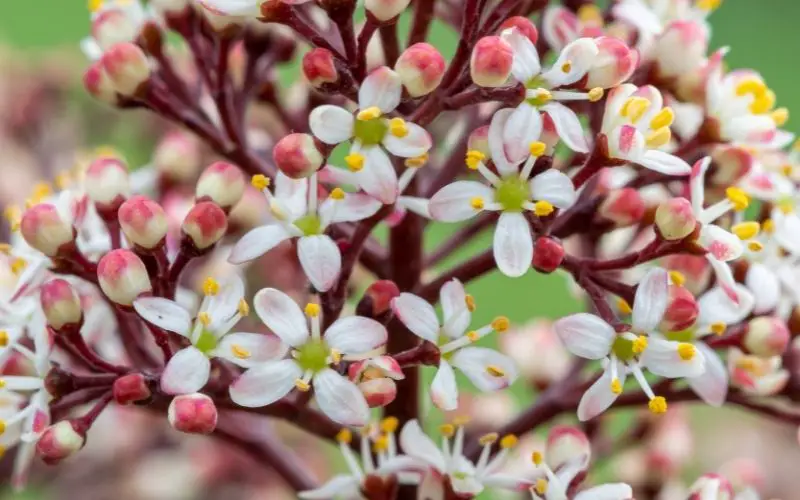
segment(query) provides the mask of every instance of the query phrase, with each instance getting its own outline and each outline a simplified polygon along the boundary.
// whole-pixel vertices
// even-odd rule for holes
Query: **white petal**
[[[728,262],[741,256],[744,250],[744,246],[739,238],[735,235],[718,226],[711,224],[703,225],[697,242],[710,253],[709,254],[719,261]]]
[[[471,205],[472,198],[481,198],[486,203],[492,202],[494,198],[494,190],[482,183],[474,181],[457,181],[445,186],[432,197],[429,204],[429,209],[432,217],[436,220],[444,222],[459,222],[473,217],[480,212]]]
[[[722,406],[726,398],[729,384],[727,370],[717,353],[703,342],[696,342],[695,345],[705,358],[705,372],[701,375],[694,377],[687,377],[686,380],[692,390],[708,404],[717,407]]]
[[[518,373],[516,365],[511,358],[493,349],[478,347],[464,347],[456,351],[451,361],[452,365],[462,371],[478,389],[484,392],[500,390],[509,386],[516,380]],[[498,368],[505,374],[501,376],[496,376],[489,373],[489,367]]]
[[[352,222],[363,220],[375,214],[383,205],[380,201],[368,195],[361,193],[348,193],[343,200],[335,200],[328,198],[320,207],[320,217],[329,223]]]
[[[430,342],[437,343],[440,325],[434,308],[425,300],[411,293],[404,292],[392,300],[392,308],[395,315],[410,331],[421,338]]]
[[[327,291],[336,283],[341,269],[341,251],[334,241],[327,235],[302,236],[298,241],[298,257],[302,267],[309,280],[316,290],[323,292]]]
[[[444,411],[452,411],[458,408],[458,390],[454,371],[451,365],[445,360],[441,360],[437,371],[431,385],[431,397],[435,405],[440,409]]]
[[[260,10],[256,1],[252,0],[198,0],[200,4],[211,12],[218,15],[233,16],[242,16],[244,17],[260,15]]]
[[[388,155],[379,147],[372,147],[361,150],[365,157],[365,162],[363,168],[355,174],[360,186],[365,192],[386,204],[394,203],[397,197],[399,188],[397,175]]]
[[[420,156],[429,151],[432,146],[432,139],[430,134],[422,127],[413,123],[407,122],[406,124],[408,131],[407,135],[401,138],[395,136],[388,132],[382,142],[382,143],[391,154],[404,158],[411,158]]]
[[[559,103],[551,103],[542,107],[541,110],[549,115],[552,120],[559,137],[567,147],[576,152],[585,153],[589,152],[589,146],[581,123],[576,114],[569,108]]]
[[[463,284],[458,280],[454,278],[443,285],[440,290],[440,302],[442,307],[444,320],[443,329],[446,334],[452,338],[460,337],[467,329],[471,321],[471,313],[468,308],[467,304],[466,293]]]
[[[428,219],[432,218],[429,207],[430,201],[424,198],[408,196],[399,196],[397,202],[397,208],[404,208],[416,214]]]
[[[400,101],[402,92],[402,82],[399,75],[390,68],[383,66],[371,72],[365,79],[360,87],[358,100],[360,110],[376,106],[384,113],[392,112],[398,105]]]
[[[634,299],[632,318],[632,327],[639,332],[650,332],[656,329],[663,317],[668,304],[668,295],[669,279],[668,274],[663,268],[653,268],[643,277],[638,286]]]
[[[4,389],[11,391],[37,391],[43,387],[43,383],[42,378],[30,376],[4,376],[3,381],[5,382]]]
[[[594,487],[579,493],[574,498],[574,500],[629,500],[633,498],[632,488],[628,485],[623,483],[615,483],[613,484],[606,484]]]
[[[636,160],[637,163],[646,168],[667,175],[681,175],[679,176],[689,175],[691,171],[691,166],[683,160],[671,154],[662,151],[654,150],[648,150],[644,155]]]
[[[523,100],[506,118],[505,110],[498,111],[493,118],[491,127],[502,126],[502,155],[497,151],[498,147],[495,140],[491,140],[495,137],[490,128],[490,146],[493,160],[501,177],[517,173],[517,165],[530,156],[530,143],[539,140],[543,125],[543,120],[540,111]],[[498,157],[507,161],[497,161]]]
[[[508,30],[504,30],[501,36],[503,40],[510,44],[513,51],[512,73],[518,82],[524,83],[540,73],[541,67],[538,51],[531,40],[518,29],[512,29]]]
[[[338,106],[330,105],[322,105],[311,111],[309,118],[309,126],[313,135],[326,144],[336,145],[349,139],[353,136],[354,119],[353,115],[348,111]]]
[[[274,200],[282,209],[288,213],[288,219],[293,220],[307,214],[307,202],[309,186],[309,179],[306,178],[296,179],[291,178],[279,171],[275,177]]]
[[[489,488],[497,488],[512,491],[524,491],[532,485],[532,481],[512,475],[503,473],[495,473],[482,478],[482,483]]]
[[[313,379],[313,385],[316,399],[321,411],[334,421],[343,425],[360,427],[368,423],[370,416],[370,411],[364,396],[355,384],[331,369],[325,369],[315,375]]]
[[[557,60],[553,63],[552,68],[541,76],[553,86],[562,86],[577,82],[588,72],[592,65],[596,60],[599,50],[595,41],[591,38],[580,38],[568,44],[561,52]],[[564,71],[565,66],[570,70]]]
[[[208,381],[210,370],[210,361],[197,347],[191,346],[183,349],[174,354],[167,364],[161,376],[160,382],[161,390],[168,394],[174,395],[181,394],[189,394],[197,392],[205,386]]]
[[[325,331],[324,338],[329,347],[336,349],[344,354],[359,354],[366,353],[385,344],[388,337],[386,329],[382,324],[372,319],[358,316],[349,316],[338,319]]]
[[[399,439],[403,452],[407,455],[417,459],[432,466],[442,473],[447,470],[445,458],[437,445],[425,433],[420,426],[416,419],[407,422],[401,431]]]
[[[775,309],[780,301],[781,295],[780,281],[774,272],[765,265],[758,262],[751,264],[745,279],[745,285],[754,293],[755,301],[753,312],[757,315],[766,313]]]
[[[612,379],[610,365],[605,368],[601,376],[584,394],[581,399],[577,412],[578,419],[581,421],[586,421],[591,419],[600,414],[610,407],[616,399],[618,395],[611,390]],[[624,384],[625,378],[625,369],[622,365],[618,363],[618,377],[621,384]]]
[[[564,209],[572,206],[576,199],[576,193],[572,181],[568,176],[561,172],[553,169],[550,169],[534,177],[530,182],[530,189],[531,195],[534,200],[544,200],[549,202],[556,207]]]
[[[522,213],[512,212],[503,212],[499,218],[494,235],[493,248],[494,258],[499,270],[508,277],[519,277],[525,274],[530,267],[533,256],[533,239],[528,221]]]
[[[144,297],[134,300],[133,305],[134,309],[141,318],[150,323],[160,328],[188,337],[192,323],[191,315],[181,306],[174,301],[159,297]]]
[[[240,302],[244,299],[245,291],[245,286],[243,281],[237,274],[232,274],[221,282],[218,293],[210,297],[206,309],[210,314],[212,318],[212,322],[209,329],[219,334],[228,333],[216,331],[222,323],[227,323],[230,318],[237,314]]]
[[[361,482],[357,477],[348,475],[337,475],[320,487],[313,490],[304,491],[299,493],[298,498],[306,500],[326,500],[334,498],[358,498],[360,495],[359,490]]]
[[[598,316],[587,313],[577,313],[557,320],[553,325],[553,329],[570,352],[577,356],[589,359],[599,360],[607,356],[616,337],[614,328]]]
[[[267,252],[282,242],[292,237],[283,226],[279,224],[269,224],[254,228],[244,235],[234,246],[228,259],[233,264],[239,264],[247,262],[256,258]]]
[[[734,286],[735,293],[739,299],[739,304],[735,303],[721,287],[716,287],[699,297],[698,302],[698,324],[704,325],[708,325],[719,322],[727,324],[735,324],[740,322],[749,315],[752,311],[755,300],[754,295],[739,283]]]
[[[286,355],[288,348],[277,336],[259,333],[235,332],[226,335],[222,338],[213,353],[214,356],[222,358],[245,368],[250,368],[256,365],[267,361],[279,359]],[[242,348],[249,355],[244,360],[233,352],[241,352]]]
[[[458,495],[465,495],[470,498],[482,492],[484,488],[480,481],[477,480],[474,476],[466,474],[450,475],[450,483],[454,492]]]
[[[286,396],[295,386],[295,381],[302,376],[302,370],[294,360],[286,360],[261,364],[244,372],[230,387],[229,391],[232,401],[239,405],[250,408],[266,406]]]
[[[794,214],[785,215],[779,210],[773,210],[773,219],[775,222],[775,238],[778,243],[794,255],[800,254],[800,217]]]
[[[286,344],[295,347],[302,345],[309,337],[308,324],[306,318],[297,303],[287,295],[277,289],[267,288],[258,292],[253,299],[255,310],[262,322]]]
[[[703,374],[705,367],[705,357],[697,350],[691,360],[683,360],[678,353],[679,342],[665,340],[658,338],[650,337],[647,347],[641,356],[641,362],[649,371],[657,375],[669,378],[694,377]]]

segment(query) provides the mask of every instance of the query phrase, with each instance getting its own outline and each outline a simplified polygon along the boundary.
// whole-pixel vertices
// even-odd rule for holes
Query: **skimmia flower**
[[[91,35],[81,40],[81,49],[86,57],[92,60],[96,60],[102,57],[104,51],[116,43],[134,41],[138,34],[140,28],[150,14],[140,0],[89,0],[92,25]]]
[[[554,471],[544,459],[542,453],[537,451],[532,454],[532,460],[537,469],[544,473],[544,477],[539,478],[530,489],[533,500],[567,500],[571,498],[575,500],[633,500],[632,488],[627,484],[619,483],[599,485],[580,492],[573,496],[568,493],[573,491],[571,486],[579,474],[588,468],[588,456],[578,456],[562,464]]]
[[[709,28],[706,21],[707,16],[720,4],[722,0],[621,0],[613,5],[612,12],[614,17],[631,25],[636,28],[638,36],[638,47],[646,53],[648,52],[656,38],[660,35],[672,24],[676,22],[690,22],[697,23],[707,35]]]
[[[315,108],[310,114],[309,125],[313,135],[326,144],[335,145],[352,140],[349,153],[345,158],[348,168],[354,173],[360,187],[367,193],[386,204],[394,203],[399,193],[398,179],[387,151],[393,155],[404,158],[415,158],[425,155],[432,146],[432,139],[424,128],[397,117],[388,117],[400,103],[402,92],[402,82],[400,76],[388,67],[381,67],[369,74],[360,87],[358,97],[358,111],[354,114],[340,106],[324,105]]]
[[[571,42],[580,38],[594,38],[604,35],[604,21],[602,12],[595,4],[583,4],[576,13],[560,5],[548,6],[545,11],[542,22],[542,34],[549,45],[556,51],[561,51]]]
[[[230,386],[230,395],[234,402],[244,407],[259,407],[268,405],[287,395],[295,388],[306,393],[313,386],[317,403],[322,411],[335,421],[343,425],[362,426],[369,421],[369,407],[363,395],[356,385],[332,368],[344,360],[356,360],[370,358],[372,352],[387,342],[387,332],[383,325],[372,319],[356,316],[338,318],[325,332],[321,332],[320,306],[312,303],[305,306],[305,314],[290,297],[279,290],[268,288],[257,293],[254,299],[255,309],[260,319],[286,344],[291,347],[291,358],[254,364]]]

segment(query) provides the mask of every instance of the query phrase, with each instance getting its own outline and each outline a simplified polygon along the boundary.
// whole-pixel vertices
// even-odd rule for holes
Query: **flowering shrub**
[[[757,71],[726,69],[724,49],[710,54],[708,17],[720,0],[618,0],[604,10],[586,1],[447,1],[364,0],[279,0],[103,0],[90,2],[92,30],[82,46],[90,61],[83,83],[91,95],[114,108],[147,110],[176,126],[160,140],[151,164],[134,171],[115,153],[102,150],[86,164],[59,175],[59,190],[40,185],[24,206],[5,210],[13,233],[0,254],[3,293],[0,338],[0,450],[16,449],[12,485],[23,489],[33,458],[53,465],[81,451],[98,416],[112,403],[162,415],[180,433],[207,434],[240,447],[277,472],[302,498],[431,499],[471,498],[493,489],[527,492],[535,499],[619,500],[655,497],[624,482],[588,484],[593,461],[612,452],[599,421],[624,406],[650,411],[618,441],[637,440],[654,427],[653,438],[680,443],[682,413],[671,404],[696,400],[712,406],[733,405],[794,425],[800,424],[796,370],[799,291],[796,279],[800,221],[795,210],[798,157],[783,126],[789,116]],[[529,273],[561,272],[589,309],[528,330],[514,330],[500,310],[488,324],[475,324],[471,281],[496,269],[509,281]],[[242,413],[288,421],[310,434],[337,443],[349,471],[320,484],[281,442],[239,424]],[[480,416],[488,407],[445,421],[435,441],[426,432],[424,407],[466,412],[459,372],[480,392],[503,392],[522,375],[539,391],[531,406],[504,424]],[[710,472],[689,488],[663,498],[758,499],[754,485]],[[427,40],[434,18],[459,30],[458,48],[449,61]],[[491,225],[493,246],[443,270],[441,263]],[[298,55],[305,83],[286,89],[279,86],[275,70]],[[433,222],[458,225],[436,249],[424,244],[424,230]],[[547,442],[519,461],[520,440],[548,427]],[[652,456],[653,467],[675,468],[680,459],[668,454]],[[409,39],[400,41],[397,20],[409,11]],[[580,424],[547,426],[560,415],[575,416]],[[195,175],[206,147],[217,160]],[[421,381],[420,366],[436,367],[430,385]]]

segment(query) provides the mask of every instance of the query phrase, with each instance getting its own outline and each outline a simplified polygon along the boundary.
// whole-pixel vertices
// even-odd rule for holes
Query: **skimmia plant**
[[[205,434],[243,449],[279,475],[302,499],[467,499],[504,490],[538,499],[620,500],[656,497],[661,485],[600,484],[591,467],[612,451],[646,437],[680,443],[681,402],[734,406],[789,424],[800,425],[800,346],[791,341],[800,331],[800,219],[797,210],[800,158],[783,126],[789,114],[756,70],[727,68],[724,49],[709,54],[709,16],[721,0],[617,0],[604,7],[576,0],[363,0],[92,0],[91,33],[81,45],[89,61],[83,84],[92,96],[113,108],[150,111],[175,127],[161,140],[151,164],[132,170],[120,156],[106,149],[36,189],[24,206],[5,209],[12,232],[0,255],[3,288],[0,339],[0,451],[15,451],[13,485],[23,489],[35,456],[52,465],[81,451],[97,417],[112,405],[132,405],[163,416],[179,432]],[[499,310],[485,323],[473,321],[472,281],[495,270],[510,281],[530,273],[560,273],[587,310],[529,329],[515,328]],[[264,430],[258,420],[281,419],[338,446],[348,469],[326,480],[314,477],[295,452]],[[481,417],[485,409],[470,393],[504,391],[520,377],[536,388],[532,404],[505,422]],[[709,471],[693,485],[661,499],[758,499],[754,486]],[[599,423],[621,408],[640,408],[634,423],[613,440]],[[458,32],[458,47],[448,61],[435,45],[432,22]],[[493,234],[491,246],[448,266],[455,252],[484,232]],[[439,246],[423,245],[425,230],[435,224],[450,234]],[[440,411],[459,412],[432,435],[428,420]],[[302,68],[294,84],[281,85],[277,69]],[[545,430],[547,443],[523,452],[522,441]],[[194,176],[202,150],[217,160]],[[419,375],[423,365],[435,368],[428,384]],[[573,426],[550,425],[558,417],[573,418]]]

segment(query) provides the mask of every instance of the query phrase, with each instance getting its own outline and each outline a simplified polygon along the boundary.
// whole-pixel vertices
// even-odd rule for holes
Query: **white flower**
[[[650,86],[637,87],[632,84],[623,84],[610,91],[606,103],[601,132],[607,136],[609,157],[638,164],[648,169],[667,175],[688,175],[692,168],[683,160],[659,149],[668,144],[671,138],[670,126],[674,119],[674,113],[670,107],[663,107],[663,96],[656,87]]]
[[[631,487],[623,483],[604,484],[596,486],[578,493],[573,497],[569,497],[570,486],[579,474],[587,469],[589,456],[579,456],[561,465],[556,472],[544,461],[541,452],[533,452],[533,460],[536,467],[544,472],[544,477],[537,480],[530,489],[533,500],[567,500],[571,498],[575,500],[631,500],[633,496]]]
[[[141,27],[151,14],[139,0],[90,0],[91,19],[93,23],[93,29],[96,25],[95,21],[102,16],[120,16],[121,20],[108,23],[113,25],[106,28],[100,27],[103,31],[101,39],[96,38],[94,33],[81,41],[80,46],[85,56],[91,60],[98,60],[107,48],[114,43],[133,40]]]
[[[174,301],[159,297],[146,297],[135,300],[132,306],[144,320],[158,327],[189,339],[191,345],[176,352],[168,362],[161,376],[161,389],[168,394],[178,395],[198,392],[207,384],[210,373],[210,358],[221,358],[247,368],[267,360],[282,357],[287,349],[274,337],[256,333],[241,332],[229,333],[249,309],[244,299],[244,284],[239,276],[233,276],[221,286],[210,277],[204,284],[205,296],[195,320],[186,309]]]
[[[507,387],[517,379],[517,368],[510,358],[490,348],[469,346],[493,331],[503,332],[508,329],[508,318],[498,317],[491,324],[474,331],[467,331],[471,321],[471,312],[474,308],[473,298],[466,294],[463,285],[458,280],[453,279],[441,287],[440,296],[443,312],[443,323],[439,323],[435,310],[427,301],[413,294],[405,292],[392,300],[392,309],[399,320],[413,333],[421,338],[438,346],[442,358],[431,386],[431,394],[434,404],[444,410],[455,410],[458,405],[458,390],[453,367],[457,368],[469,378],[476,387],[485,392],[499,390]]]
[[[495,231],[493,245],[494,257],[500,271],[507,276],[516,277],[524,275],[530,267],[533,254],[533,240],[526,210],[540,217],[548,216],[557,208],[567,209],[575,202],[576,194],[571,179],[558,170],[550,169],[529,178],[537,158],[543,151],[543,144],[538,142],[526,143],[527,154],[516,161],[511,160],[508,148],[503,144],[503,131],[511,121],[514,111],[506,109],[496,112],[490,125],[489,142],[493,162],[500,176],[490,170],[484,163],[484,156],[479,151],[468,151],[467,156],[467,165],[481,174],[491,184],[469,180],[456,181],[442,188],[430,199],[429,212],[434,219],[447,222],[457,222],[469,219],[485,211],[496,211],[501,212]],[[530,140],[536,140],[538,135]]]
[[[586,391],[578,407],[578,418],[583,421],[593,418],[610,407],[622,391],[627,374],[632,374],[650,400],[649,407],[655,413],[666,412],[666,399],[654,394],[643,373],[642,367],[656,375],[668,378],[696,377],[705,371],[705,357],[692,343],[670,340],[657,330],[668,304],[668,273],[663,269],[653,268],[644,277],[637,287],[631,318],[631,330],[618,335],[613,326],[597,316],[586,313],[573,314],[554,322],[554,329],[569,350],[576,355],[591,360],[604,360],[604,371],[600,378]]]
[[[637,48],[645,54],[649,53],[654,41],[664,30],[669,24],[675,21],[694,21],[708,33],[709,29],[706,18],[714,9],[713,2],[700,2],[693,0],[622,0],[613,5],[612,12],[614,17],[628,23],[636,28],[638,33],[638,39]]]
[[[387,151],[393,155],[404,158],[415,158],[425,155],[432,146],[432,139],[424,128],[398,117],[390,118],[385,116],[394,111],[401,101],[402,85],[399,75],[386,66],[375,70],[366,77],[359,90],[358,101],[359,110],[355,115],[342,107],[331,105],[322,105],[312,111],[309,118],[309,125],[313,134],[324,143],[334,145],[352,140],[349,154],[345,159],[349,169],[354,172],[359,185],[365,192],[386,204],[395,203],[399,190],[398,179]]]
[[[738,388],[743,392],[754,396],[769,396],[777,394],[784,388],[790,377],[790,373],[784,368],[781,357],[777,356],[766,358],[746,354],[736,347],[729,349],[728,358],[728,369],[732,385]]]
[[[311,330],[301,308],[288,296],[279,290],[268,288],[258,292],[254,299],[254,306],[259,317],[283,342],[291,347],[292,358],[255,364],[231,385],[230,394],[233,402],[246,407],[259,407],[268,405],[282,398],[295,388],[306,392],[313,386],[317,403],[322,411],[333,420],[343,425],[364,426],[369,418],[369,408],[363,395],[355,384],[331,368],[342,360],[368,359],[370,353],[386,343],[388,334],[384,326],[372,319],[356,316],[339,318],[322,334],[320,324],[320,306],[309,303],[304,310],[310,318]]]
[[[239,264],[252,260],[267,252],[284,241],[298,237],[297,249],[299,261],[311,284],[319,291],[327,291],[335,284],[341,269],[341,253],[337,244],[324,232],[331,223],[358,221],[375,214],[381,206],[380,202],[366,195],[358,193],[346,193],[338,188],[334,189],[323,203],[318,203],[317,173],[306,179],[292,179],[279,172],[276,177],[274,193],[269,190],[267,178],[256,176],[253,182],[264,194],[269,202],[272,221],[249,232],[238,241],[232,250],[229,259],[230,263]]]

